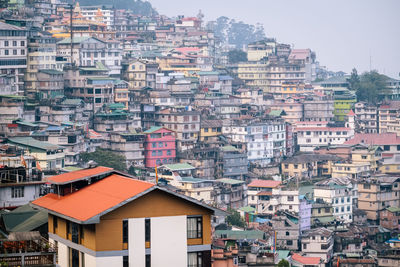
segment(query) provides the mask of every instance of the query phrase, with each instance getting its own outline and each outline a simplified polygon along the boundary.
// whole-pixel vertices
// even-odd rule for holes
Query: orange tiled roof
[[[32,203],[48,210],[83,222],[92,218],[141,193],[149,189],[154,186],[154,184],[130,178],[115,174],[112,175],[68,195],[64,196],[59,196],[52,193],[35,200]]]
[[[254,180],[247,186],[250,187],[261,187],[272,188],[276,187],[282,183],[280,181],[266,180]]]
[[[84,179],[82,178],[90,177],[101,174],[110,172],[114,169],[108,167],[98,166],[98,167],[80,170],[53,176],[48,178],[48,182],[56,184],[63,184],[74,181]]]
[[[315,265],[320,263],[321,258],[317,257],[305,257],[300,255],[296,253],[295,252],[292,256],[292,260],[296,261],[302,264],[306,264]]]

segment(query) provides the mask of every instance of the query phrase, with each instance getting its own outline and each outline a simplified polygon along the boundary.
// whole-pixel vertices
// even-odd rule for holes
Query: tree
[[[228,209],[228,212],[231,214],[227,216],[227,222],[228,224],[240,227],[244,227],[246,226],[246,222],[244,220],[240,215],[240,213],[235,210],[231,209]]]
[[[358,74],[356,69],[354,67],[349,78],[347,80],[349,84],[349,89],[355,91],[357,91],[359,89],[360,83],[360,78]]]
[[[379,74],[375,69],[374,71],[366,72],[361,75],[359,87],[356,92],[358,101],[366,101],[375,104],[385,98],[388,92],[387,83],[388,77],[384,75]]]
[[[234,50],[230,50],[228,53],[228,57],[229,63],[235,64],[233,63],[235,63],[247,61],[247,56],[246,52],[245,52],[241,50],[236,49]]]
[[[290,265],[290,264],[287,260],[283,259],[278,263],[278,265],[276,266],[281,267],[289,267]]]
[[[103,166],[113,168],[116,170],[122,171],[126,171],[126,159],[125,157],[121,155],[105,149],[97,148],[95,152],[87,153],[85,152],[80,154],[81,159],[83,162],[87,162],[91,160],[95,161],[97,163],[101,166]]]

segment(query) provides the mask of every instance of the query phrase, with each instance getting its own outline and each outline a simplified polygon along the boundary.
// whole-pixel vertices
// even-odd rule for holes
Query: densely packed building
[[[388,96],[382,103],[359,102],[345,75],[323,76],[315,53],[310,49],[297,49],[269,38],[248,44],[244,51],[248,60],[228,64],[227,49],[206,25],[201,12],[195,17],[180,16],[171,18],[155,13],[145,16],[128,9],[116,9],[110,5],[70,5],[63,1],[41,0],[9,3],[8,9],[0,13],[0,208],[8,211],[0,212],[0,262],[25,262],[30,256],[25,237],[31,242],[42,235],[50,241],[47,253],[35,248],[43,264],[57,263],[61,266],[189,266],[273,266],[283,259],[297,266],[399,266],[400,172],[400,82],[394,79],[387,80]],[[18,248],[27,250],[15,256],[17,240],[21,242]],[[35,232],[20,236],[19,232]]]

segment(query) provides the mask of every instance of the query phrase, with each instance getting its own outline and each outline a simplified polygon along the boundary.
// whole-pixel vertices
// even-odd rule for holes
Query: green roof
[[[2,214],[2,218],[5,228],[6,231],[9,232],[15,227],[31,217],[37,213],[37,211],[23,211],[21,212],[10,212]]]
[[[83,103],[83,100],[79,99],[66,99],[62,102],[60,103],[63,105],[70,105],[77,106]]]
[[[223,178],[215,180],[218,182],[234,185],[238,184],[242,184],[245,182],[243,181],[234,179],[226,178]]]
[[[39,149],[48,151],[49,150],[54,150],[61,149],[62,147],[47,142],[41,141],[36,140],[31,137],[16,137],[12,138],[9,138],[8,141],[14,144],[22,146],[31,147]]]
[[[255,212],[256,209],[250,206],[247,206],[239,208],[240,211],[243,211],[249,213]]]
[[[174,164],[167,164],[160,166],[166,168],[172,171],[186,170],[190,170],[195,169],[193,166],[187,163],[178,163]]]
[[[161,126],[152,126],[152,127],[142,133],[152,133],[161,129],[162,128],[164,127]]]
[[[229,145],[227,146],[225,146],[221,147],[222,151],[227,152],[234,152],[239,150],[233,146]]]
[[[71,166],[66,166],[68,167],[64,167],[63,169],[69,172],[76,171],[84,169],[82,168]]]
[[[215,236],[219,237],[224,236],[226,236],[226,238],[237,239],[264,239],[265,235],[266,234],[262,231],[258,230],[246,230],[242,231],[226,230],[216,230],[215,232]]]
[[[206,181],[206,180],[196,178],[190,177],[184,177],[186,178],[182,178],[182,182],[193,183],[200,183]]]
[[[268,114],[269,116],[273,116],[277,117],[281,116],[281,115],[283,111],[284,110],[271,110]]]
[[[83,42],[84,41],[90,38],[91,37],[74,37],[73,36],[72,41],[74,44]],[[71,38],[67,37],[69,38],[66,38],[56,43],[59,44],[70,44],[71,42]]]
[[[25,96],[15,95],[0,95],[0,97],[9,98],[18,99],[25,100],[26,98]]]
[[[400,208],[398,207],[388,207],[387,210],[394,213],[395,212],[400,212]]]
[[[14,123],[25,126],[34,127],[38,127],[38,125],[33,123],[28,122],[21,120],[19,120]]]
[[[12,228],[11,231],[14,232],[27,232],[32,231],[45,224],[48,222],[48,214],[46,211],[42,210],[40,211],[36,211],[36,213],[32,216],[26,220]]]
[[[202,71],[198,72],[198,75],[204,76],[209,75],[219,75],[219,73],[214,71]]]
[[[53,69],[42,69],[38,71],[40,72],[52,75],[59,75],[63,74],[63,72]]]
[[[108,108],[113,109],[121,109],[125,108],[125,105],[121,103],[110,103],[112,104],[108,104]]]

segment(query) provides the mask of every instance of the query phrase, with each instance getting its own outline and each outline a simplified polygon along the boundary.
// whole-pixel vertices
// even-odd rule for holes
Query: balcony
[[[0,240],[0,262],[6,266],[56,266],[56,255],[57,248],[42,237],[40,236],[39,232],[21,232],[17,233],[11,233],[7,240]]]

